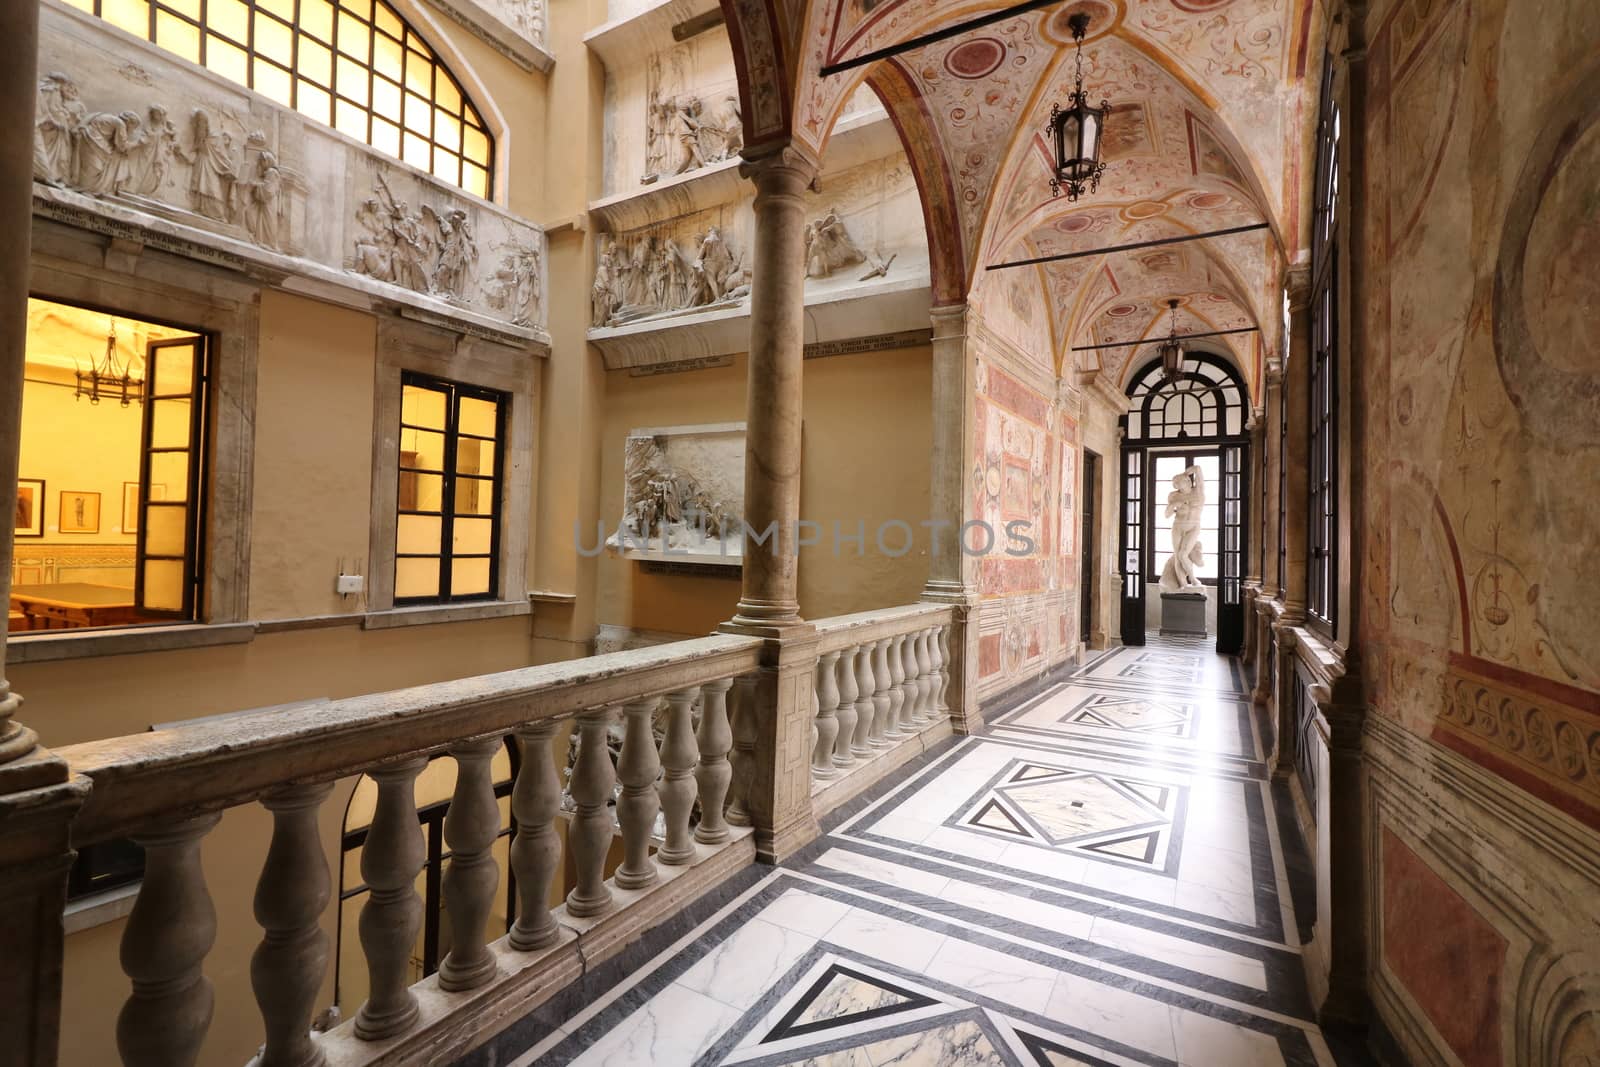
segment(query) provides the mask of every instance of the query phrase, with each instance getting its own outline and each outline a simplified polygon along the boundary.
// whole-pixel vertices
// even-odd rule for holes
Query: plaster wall
[[[930,416],[924,398],[932,393],[928,349],[922,347],[806,361],[800,517],[820,524],[819,544],[801,549],[798,594],[803,616],[813,619],[916,601],[926,579],[928,542],[918,524],[928,515]],[[600,480],[601,518],[609,535],[622,515],[622,443],[630,428],[741,421],[745,414],[746,364],[742,355],[726,367],[639,377],[617,370],[606,375]],[[608,551],[596,560],[597,623],[692,636],[710,631],[732,615],[741,590],[736,568],[721,576],[651,574],[644,566]],[[918,534],[910,551],[898,556],[903,538],[896,528],[884,530],[884,552],[875,543],[880,526],[895,519],[905,522]],[[592,549],[597,540],[595,524],[582,529],[583,546]],[[863,554],[852,541],[860,523],[866,528]],[[890,394],[907,398],[903,404],[882,403]],[[834,523],[843,534],[835,554]],[[557,531],[551,536],[570,537],[570,531]]]
[[[1402,3],[1375,5],[1367,24],[1366,108],[1349,119],[1364,131],[1366,166],[1354,191],[1365,226],[1350,239],[1362,254],[1365,282],[1349,310],[1359,370],[1350,395],[1359,435],[1343,472],[1355,506],[1344,543],[1361,573],[1340,623],[1358,639],[1373,722],[1367,728],[1367,846],[1372,987],[1379,1014],[1413,1062],[1580,1063],[1600,1056],[1600,927],[1592,905],[1600,888],[1600,642],[1591,590],[1596,509],[1592,473],[1600,469],[1600,372],[1593,312],[1600,291],[1594,252],[1600,182],[1600,7],[1579,0],[1543,4],[1537,17],[1511,1]],[[1420,936],[1416,916],[1450,918]]]

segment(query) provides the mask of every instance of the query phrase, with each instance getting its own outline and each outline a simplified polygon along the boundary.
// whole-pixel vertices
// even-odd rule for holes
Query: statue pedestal
[[[1162,592],[1161,597],[1161,616],[1160,635],[1165,636],[1206,636],[1206,595],[1201,592],[1180,592],[1176,593]]]

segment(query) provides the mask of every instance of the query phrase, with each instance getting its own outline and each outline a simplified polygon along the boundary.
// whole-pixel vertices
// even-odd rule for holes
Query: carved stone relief
[[[712,225],[684,250],[673,236],[653,234],[607,239],[601,244],[592,292],[592,325],[598,329],[662,315],[734,305],[750,293],[750,274],[720,228]]]
[[[829,209],[825,214],[807,225],[805,232],[806,275],[810,278],[826,278],[832,276],[835,271],[852,265],[866,263],[869,269],[857,280],[865,281],[886,275],[897,253],[892,253],[888,256],[864,252],[857,244],[836,210]]]
[[[469,213],[456,205],[438,210],[425,203],[415,212],[406,201],[397,199],[381,172],[377,174],[372,196],[361,201],[355,216],[366,232],[356,238],[352,269],[371,277],[457,302],[465,301],[475,277],[479,254]]]
[[[731,87],[725,92],[686,89],[688,56],[681,49],[649,56],[646,73],[645,118],[645,168],[640,182],[647,184],[724,161],[738,154],[743,145],[743,127],[737,94]]]
[[[57,5],[41,9],[40,60],[33,152],[36,213],[244,271],[257,266],[362,289],[399,286],[418,309],[470,323],[474,331],[516,327],[508,343],[523,341],[544,317],[543,234],[536,226],[243,88],[221,82],[175,57],[130,42],[100,19]]]
[[[743,460],[744,428],[741,423],[634,430],[625,441],[623,513],[616,532],[605,543],[613,548],[702,557],[712,556],[736,564],[742,555]]]
[[[307,186],[299,172],[283,165],[263,129],[247,130],[236,118],[195,106],[189,113],[185,140],[163,104],[151,101],[142,110],[90,111],[74,78],[58,70],[42,76],[37,97],[33,162],[34,180],[98,197],[123,199],[139,207],[161,206],[202,216],[272,251],[289,252],[296,246],[291,199],[302,199]]]

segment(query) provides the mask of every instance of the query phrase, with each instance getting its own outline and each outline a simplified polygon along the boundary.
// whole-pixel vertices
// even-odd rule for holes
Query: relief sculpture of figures
[[[129,189],[133,182],[133,165],[144,144],[142,121],[132,110],[118,113],[94,113],[85,118],[78,131],[75,146],[74,187],[93,195],[109,195]]]
[[[723,109],[714,117],[708,114],[704,102],[696,96],[661,96],[653,89],[646,110],[646,174],[640,179],[643,184],[653,183],[663,176],[674,176],[730,159],[743,148],[743,126],[737,95],[725,96]]]
[[[602,244],[597,255],[596,272],[592,288],[592,311],[591,324],[597,328],[607,326],[619,305],[615,246],[613,242],[608,241]]]
[[[836,269],[863,261],[865,257],[850,236],[844,224],[835,211],[831,210],[816,221],[807,225],[805,232],[806,256],[806,273],[810,278],[823,278],[830,276]]]
[[[63,186],[72,179],[74,168],[74,139],[85,118],[85,108],[80,99],[76,84],[63,72],[50,72],[40,81],[36,108],[33,168],[35,180]]]
[[[357,237],[350,269],[373,278],[458,302],[467,299],[480,257],[469,212],[456,206],[440,211],[424,203],[416,213],[406,201],[398,199],[381,173],[376,177],[375,196],[364,199],[355,216],[366,232]],[[501,268],[516,273],[516,265]]]
[[[1203,476],[1198,466],[1191,466],[1172,478],[1173,491],[1169,494],[1164,515],[1173,519],[1171,532],[1172,554],[1164,568],[1160,580],[1160,589],[1166,593],[1203,591],[1204,587],[1198,576],[1198,568],[1204,564],[1204,551],[1201,539],[1201,524],[1205,497]]]
[[[536,324],[541,317],[541,265],[540,254],[537,248],[517,245],[507,251],[494,275],[494,284],[488,296],[489,306],[506,313],[514,325],[527,326]]]
[[[269,249],[281,250],[283,246],[284,220],[283,191],[284,179],[275,154],[265,148],[265,138],[259,133],[253,133],[247,140],[246,159],[255,156],[254,168],[247,167],[248,177],[238,179],[234,185],[240,201],[240,212],[244,226],[256,242]]]
[[[237,177],[233,155],[231,135],[226,130],[213,132],[210,117],[204,109],[197,108],[191,114],[191,149],[190,207],[198,213],[215,220],[227,222],[233,220],[233,187]]]
[[[613,548],[654,547],[667,551],[692,552],[730,556],[742,553],[742,539],[729,525],[730,514],[726,503],[713,498],[690,473],[675,469],[656,440],[648,437],[629,437],[624,447],[624,514],[616,532],[605,542]]]
[[[439,246],[438,261],[432,275],[432,290],[455,300],[464,299],[478,260],[478,249],[472,234],[469,217],[464,210],[457,208],[440,215],[425,206],[423,210],[439,233]]]

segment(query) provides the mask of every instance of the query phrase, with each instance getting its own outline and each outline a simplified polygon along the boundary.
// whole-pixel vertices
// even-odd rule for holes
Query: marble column
[[[930,511],[928,519],[930,543],[930,572],[921,600],[953,605],[954,615],[949,641],[949,701],[952,724],[957,732],[970,733],[981,730],[982,720],[976,697],[977,668],[976,593],[973,561],[961,552],[960,529],[972,516],[966,474],[971,459],[977,364],[968,346],[968,307],[961,303],[932,310],[932,421]]]
[[[756,184],[754,242],[747,379],[743,584],[734,622],[769,628],[799,622],[796,543],[800,492],[805,263],[805,191],[817,175],[815,163],[791,146],[742,164],[741,173]]]
[[[720,630],[764,638],[761,662],[743,693],[741,735],[755,742],[738,814],[752,824],[759,858],[779,862],[818,836],[810,798],[816,632],[800,618],[797,587],[804,326],[804,267],[805,191],[818,173],[814,159],[789,143],[747,156],[740,173],[756,184],[746,415],[745,534],[741,596],[733,618]]]
[[[5,633],[0,630],[0,828],[0,958],[0,1003],[5,1005],[4,1041],[0,1041],[0,1067],[49,1067],[58,1061],[63,949],[62,913],[71,861],[69,826],[88,793],[88,779],[70,775],[66,763],[39,746],[35,733],[15,720],[22,701],[6,681]],[[0,4],[0,39],[6,40],[9,59],[0,68],[0,98],[10,103],[0,110],[0,514],[14,514],[20,442],[30,260],[34,103],[37,93],[38,3]],[[8,602],[13,544],[12,523],[0,523],[0,601]]]

